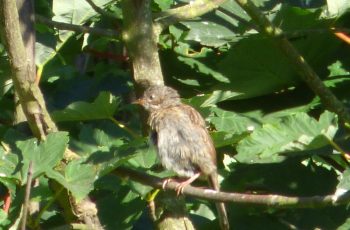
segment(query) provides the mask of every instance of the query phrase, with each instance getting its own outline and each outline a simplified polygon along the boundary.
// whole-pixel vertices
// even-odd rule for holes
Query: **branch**
[[[35,137],[39,139],[42,138],[42,133],[47,133],[50,131],[58,131],[55,125],[52,121],[46,107],[43,96],[37,84],[33,83],[30,79],[34,79],[31,75],[34,73],[29,66],[30,64],[27,59],[26,50],[24,46],[20,29],[18,13],[16,5],[16,1],[10,0],[2,0],[0,3],[0,17],[1,25],[0,27],[3,31],[3,36],[6,46],[7,52],[9,56],[13,82],[15,90],[18,95],[20,103],[29,125]]]
[[[65,30],[74,31],[80,33],[88,33],[97,35],[102,36],[106,36],[115,38],[119,38],[119,34],[115,31],[107,29],[94,28],[86,26],[83,26],[71,24],[60,22],[54,21],[39,15],[36,15],[36,21],[43,24],[54,27],[60,30]]]
[[[183,191],[183,194],[199,198],[216,201],[231,202],[236,203],[262,205],[277,208],[315,208],[329,206],[333,206],[350,203],[350,193],[346,193],[345,195],[339,197],[335,195],[303,197],[296,197],[276,195],[258,195],[238,193],[218,192],[214,190],[198,188],[191,186],[186,186]],[[129,178],[142,184],[150,186],[155,188],[162,189],[163,179],[158,177],[139,172],[128,168],[118,167],[113,173],[120,177]],[[172,181],[166,184],[165,189],[175,190],[179,183]]]
[[[350,33],[350,29],[348,28],[339,28],[333,27],[331,28],[325,28],[313,29],[309,29],[290,31],[282,31],[284,32],[280,35],[275,37],[283,38],[283,36],[285,36],[289,38],[294,38],[303,36],[311,34],[334,33]]]
[[[47,110],[43,96],[39,87],[36,83],[30,82],[30,78],[31,74],[25,48],[22,40],[22,36],[20,30],[19,20],[16,1],[12,0],[0,0],[0,27],[5,43],[10,62],[12,74],[12,78],[15,90],[18,95],[20,103],[32,132],[39,140],[44,140],[46,135],[51,132],[56,132],[57,128],[55,124],[52,120]],[[73,208],[75,213],[81,221],[88,224],[92,221],[94,225],[93,229],[102,229],[102,227],[97,216],[97,210],[94,203],[87,198],[82,201],[84,204],[80,203],[75,205]],[[95,213],[95,215],[85,216],[80,214],[86,210],[85,206],[91,209],[96,208],[89,213]],[[25,225],[27,212],[28,210],[26,202],[23,207],[24,215],[21,223]],[[67,160],[74,155],[69,151],[65,151],[64,159]],[[31,184],[29,174],[27,184]],[[29,197],[29,191],[25,193]],[[76,202],[73,198],[70,202]],[[67,203],[67,199],[63,202]]]
[[[249,0],[235,0],[247,13],[252,19],[259,27],[261,33],[264,33],[267,37],[274,38],[276,42],[299,74],[303,81],[307,82],[306,83],[316,95],[320,97],[321,101],[327,109],[337,114],[344,122],[350,123],[350,115],[346,108],[341,101],[337,99],[335,95],[324,85],[322,81],[317,74],[311,67],[303,57],[294,47],[283,34],[283,31],[279,28],[275,26],[269,21],[265,15],[261,13],[259,9]]]
[[[161,27],[161,28],[165,28],[168,26],[180,21],[192,19],[198,17],[219,7],[219,5],[225,2],[227,0],[195,0],[186,5],[168,10],[158,14],[157,13],[154,21],[158,23]]]
[[[157,44],[159,37],[160,30],[153,26],[151,10],[151,0],[122,0],[122,5],[124,29],[123,32],[123,40],[126,46],[130,58],[132,62],[133,77],[137,88],[137,93],[140,89],[145,88],[150,85],[164,85],[164,81],[161,68]]]
[[[115,15],[108,12],[104,10],[98,6],[91,0],[86,0],[86,1],[95,11],[103,16],[107,17],[114,20],[118,20],[118,19]]]

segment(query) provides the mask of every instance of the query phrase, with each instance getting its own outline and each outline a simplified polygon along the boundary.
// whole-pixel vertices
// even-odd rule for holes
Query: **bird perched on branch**
[[[200,176],[206,176],[212,188],[218,191],[220,190],[217,171],[216,160],[216,152],[211,137],[206,129],[205,122],[200,113],[190,106],[182,103],[179,95],[177,91],[167,86],[151,86],[145,91],[143,96],[135,102],[141,105],[149,112],[148,124],[151,126],[151,139],[157,150],[158,156],[162,164],[166,169],[174,171],[180,178],[187,178],[179,184],[176,189],[177,194],[182,193],[185,186],[189,185]],[[224,203],[218,202],[216,205],[218,212],[221,229],[229,229],[229,224]],[[172,179],[168,179],[163,182],[163,187]]]

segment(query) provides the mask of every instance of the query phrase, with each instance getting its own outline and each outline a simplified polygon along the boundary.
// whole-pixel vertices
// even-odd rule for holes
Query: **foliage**
[[[233,0],[228,0],[218,9],[193,20],[183,21],[169,27],[160,35],[159,44],[161,61],[166,83],[179,90],[185,102],[198,109],[206,119],[218,152],[219,172],[223,177],[222,188],[227,191],[305,196],[332,194],[336,191],[349,192],[349,169],[340,149],[349,149],[347,130],[339,122],[336,114],[326,111],[319,100],[300,80],[293,68],[273,41],[256,32],[252,21]],[[52,116],[62,132],[52,133],[43,141],[39,143],[20,125],[12,126],[15,106],[7,54],[0,43],[0,142],[0,182],[2,195],[8,190],[14,202],[8,214],[0,210],[0,226],[8,229],[18,219],[28,172],[29,162],[33,164],[33,177],[45,182],[33,191],[35,199],[40,202],[42,214],[31,218],[43,229],[65,225],[64,220],[55,201],[57,195],[52,192],[47,177],[64,186],[79,201],[89,194],[96,202],[102,224],[108,229],[153,229],[152,224],[148,216],[145,200],[152,188],[130,181],[124,181],[110,173],[121,165],[166,178],[170,173],[156,171],[157,160],[155,151],[141,135],[141,120],[137,106],[129,104],[133,99],[134,88],[121,37],[108,37],[58,30],[41,23],[37,23],[36,63],[41,73],[40,85]],[[285,1],[255,1],[274,24],[282,28],[288,38],[332,90],[345,104],[349,106],[349,47],[328,31],[329,27],[349,27],[348,1]],[[315,210],[301,209],[282,210],[273,208],[228,204],[231,224],[237,229],[261,229],[262,225],[269,229],[349,229],[349,210],[345,207],[328,207]],[[93,0],[105,11],[115,15],[114,21],[106,16],[96,13],[85,0],[54,0],[49,2],[42,0],[35,2],[36,13],[57,21],[99,28],[120,28],[123,19],[120,1]],[[214,204],[190,199],[191,216],[199,229],[216,229]],[[153,0],[152,9],[155,14],[175,6],[175,0]],[[63,166],[61,161],[67,146],[82,157]],[[342,173],[336,165],[346,169]]]

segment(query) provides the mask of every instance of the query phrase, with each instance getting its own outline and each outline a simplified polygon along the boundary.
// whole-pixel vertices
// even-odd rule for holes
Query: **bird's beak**
[[[140,98],[132,102],[132,104],[144,105],[144,101],[145,103],[144,99]]]

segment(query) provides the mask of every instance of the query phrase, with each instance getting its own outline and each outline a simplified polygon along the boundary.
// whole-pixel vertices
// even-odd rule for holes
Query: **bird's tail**
[[[227,214],[225,206],[226,205],[222,202],[215,202],[218,214],[219,221],[221,230],[229,230],[229,223]],[[215,173],[212,173],[209,177],[209,182],[212,188],[216,190],[216,191],[220,191],[220,186],[218,180],[218,175],[215,171]]]

